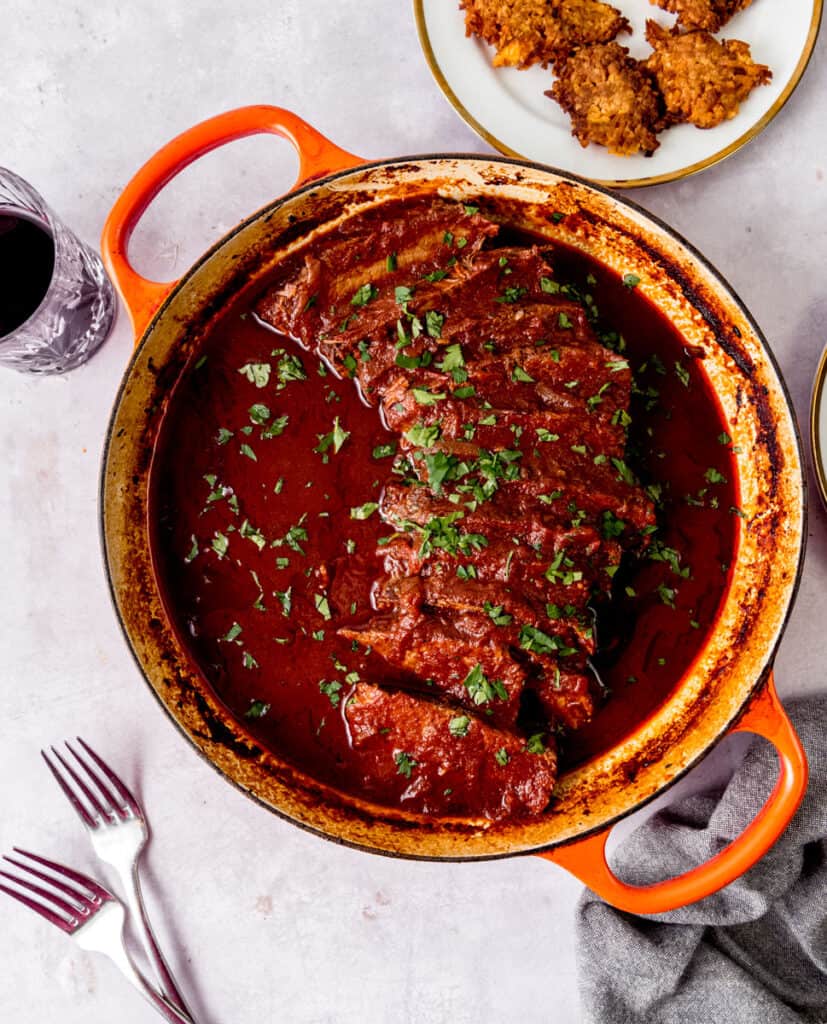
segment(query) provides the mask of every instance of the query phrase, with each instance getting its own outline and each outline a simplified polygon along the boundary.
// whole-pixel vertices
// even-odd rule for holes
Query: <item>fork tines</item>
[[[74,760],[71,764],[55,747],[51,747],[52,760],[44,750],[41,755],[66,796],[86,826],[93,829],[105,821],[112,821],[116,816],[124,820],[134,817],[141,817],[140,807],[131,792],[114,772],[81,738],[76,738],[85,753],[83,757],[67,740],[65,747]]]
[[[33,910],[66,932],[73,933],[104,903],[111,900],[111,895],[94,880],[74,870],[16,847],[14,852],[49,869],[54,874],[48,874],[19,859],[4,854],[3,860],[17,867],[22,874],[0,870],[0,876],[12,882],[19,889],[12,889],[0,882],[0,890]],[[30,875],[52,887],[47,889],[26,876]]]

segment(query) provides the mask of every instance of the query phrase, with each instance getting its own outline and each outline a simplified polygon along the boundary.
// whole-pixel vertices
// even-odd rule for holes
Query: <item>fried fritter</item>
[[[756,86],[769,83],[773,75],[768,67],[752,62],[749,45],[739,40],[718,41],[706,32],[699,31],[681,34],[678,30],[668,31],[650,19],[646,28],[646,37],[655,52],[645,61],[664,99],[666,124],[689,122],[700,128],[710,128],[734,117],[738,112],[740,104]]]
[[[629,23],[617,9],[599,0],[460,0],[460,8],[465,11],[466,35],[476,35],[495,48],[494,66],[514,66],[526,68],[538,63],[545,66],[581,45],[610,41],[623,31],[630,31]]]
[[[686,30],[697,29],[715,33],[738,12],[750,6],[753,0],[650,0],[650,2],[663,10],[678,15],[677,25]]]
[[[572,55],[558,62],[555,70],[558,77],[553,86],[546,94],[557,101],[572,119],[572,133],[585,148],[590,141],[602,145],[614,154],[631,155],[640,152],[651,155],[659,145],[656,134],[661,126],[659,98],[644,64],[628,56],[628,49],[614,42],[582,47]]]

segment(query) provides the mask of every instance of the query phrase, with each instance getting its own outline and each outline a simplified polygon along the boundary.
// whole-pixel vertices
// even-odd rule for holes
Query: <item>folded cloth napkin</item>
[[[713,896],[683,909],[643,918],[615,910],[587,890],[578,907],[577,933],[580,992],[586,1019],[597,1024],[787,1024],[827,1022],[827,696],[790,701],[787,709],[806,750],[811,770],[808,793],[788,829],[764,858],[740,879]],[[611,864],[623,881],[645,885],[680,873],[716,854],[754,818],[777,777],[777,756],[766,741],[754,741],[737,771],[722,791],[690,797],[654,816],[621,844]]]

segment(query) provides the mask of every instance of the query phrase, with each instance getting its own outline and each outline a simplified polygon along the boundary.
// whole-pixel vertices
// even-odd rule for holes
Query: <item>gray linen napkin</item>
[[[795,1024],[827,1021],[827,696],[791,701],[787,708],[809,757],[810,779],[807,795],[785,834],[755,867],[726,889],[694,905],[661,915],[639,917],[615,910],[587,890],[578,907],[577,933],[580,992],[586,1019],[597,1024]],[[612,867],[624,881],[642,885],[679,873],[715,854],[743,830],[763,803],[777,776],[777,758],[771,745],[757,740],[724,790],[690,797],[658,814],[628,837],[612,859]]]

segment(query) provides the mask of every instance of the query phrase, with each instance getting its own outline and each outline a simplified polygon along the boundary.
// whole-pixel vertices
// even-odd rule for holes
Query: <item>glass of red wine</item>
[[[114,319],[117,302],[98,255],[74,235],[55,215],[35,190],[13,172],[0,167],[0,365],[31,373],[61,373],[84,363],[106,339]]]

